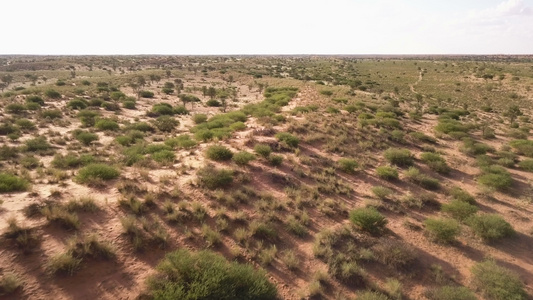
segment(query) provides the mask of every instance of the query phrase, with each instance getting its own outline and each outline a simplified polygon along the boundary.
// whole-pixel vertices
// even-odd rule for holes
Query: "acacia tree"
[[[523,114],[520,109],[517,105],[511,105],[504,114],[506,116],[509,118],[511,126],[513,124],[517,117],[522,115]]]
[[[193,95],[185,94],[180,94],[179,97],[185,107],[187,103],[191,103],[191,107],[194,108],[194,103],[196,102],[200,102],[200,99],[197,97]]]

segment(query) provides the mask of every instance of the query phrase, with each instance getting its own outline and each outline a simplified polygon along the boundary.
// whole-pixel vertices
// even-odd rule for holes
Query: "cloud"
[[[490,20],[500,19],[505,18],[519,16],[524,17],[528,17],[533,16],[533,11],[530,7],[525,4],[523,0],[507,0],[494,7],[492,7],[479,11],[471,13],[469,17],[471,20],[483,22]]]

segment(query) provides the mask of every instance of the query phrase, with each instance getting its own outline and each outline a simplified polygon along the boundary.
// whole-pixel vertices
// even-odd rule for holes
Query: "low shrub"
[[[111,180],[116,178],[120,176],[120,171],[113,167],[106,164],[94,163],[95,164],[90,164],[81,169],[78,174],[76,178],[81,183],[88,183],[92,180],[97,179],[104,180]]]
[[[154,153],[151,156],[153,160],[159,163],[165,163],[169,164],[174,162],[176,158],[176,156],[174,152],[169,150],[162,150]]]
[[[406,269],[410,267],[416,260],[417,256],[415,250],[408,244],[399,240],[388,238],[381,238],[371,249],[374,253],[376,260],[385,265],[390,266],[397,269]]]
[[[28,184],[29,185],[27,181],[18,177],[14,175],[3,172],[0,172],[0,193],[6,193],[24,191],[28,188]]]
[[[246,151],[242,151],[235,154],[234,154],[232,159],[237,165],[242,166],[246,165],[251,161],[256,159],[255,155]]]
[[[198,179],[200,184],[211,190],[219,189],[220,188],[224,188],[230,185],[233,181],[233,173],[231,170],[223,169],[219,169],[208,165],[201,169],[197,172]]]
[[[430,152],[425,152],[420,155],[421,160],[426,164],[427,164],[430,169],[439,173],[446,174],[450,172],[450,168],[447,164],[446,162],[439,154]]]
[[[70,100],[67,104],[67,107],[74,109],[84,109],[88,106],[86,101],[81,99],[72,99],[74,100]]]
[[[154,125],[161,131],[165,132],[169,132],[173,131],[179,124],[179,121],[170,116],[164,115],[157,118],[157,119],[153,121]]]
[[[371,188],[372,193],[378,198],[383,200],[388,198],[393,192],[392,190],[386,187],[382,186],[375,186]]]
[[[426,189],[433,190],[440,188],[440,184],[438,180],[434,178],[424,174],[420,173],[419,169],[418,169],[414,167],[411,167],[404,173],[408,180]]]
[[[268,158],[270,155],[272,151],[271,147],[269,145],[263,144],[256,144],[254,147],[254,151],[259,155],[265,158]]]
[[[474,205],[470,204],[469,202],[465,202],[460,200],[455,199],[447,203],[442,205],[441,208],[442,211],[450,215],[455,219],[462,221],[466,220],[477,212],[478,208]]]
[[[119,129],[119,127],[118,123],[112,120],[108,119],[100,119],[96,121],[94,126],[98,129],[100,130],[107,131],[114,131]]]
[[[426,293],[426,297],[430,300],[476,300],[478,299],[472,291],[465,287],[461,286],[444,286],[436,288],[430,290]]]
[[[360,208],[350,211],[350,221],[363,230],[373,234],[377,233],[383,230],[385,226],[388,222],[384,216],[378,212],[375,208],[370,207]]]
[[[55,275],[60,274],[73,275],[79,268],[82,260],[74,257],[68,253],[63,253],[51,257],[46,264],[46,268],[50,273]]]
[[[399,175],[397,169],[393,167],[387,166],[380,166],[376,168],[376,175],[380,178],[387,180],[395,180],[399,178]]]
[[[232,159],[233,155],[232,151],[226,147],[221,145],[213,145],[209,147],[208,147],[206,151],[206,157],[210,159],[216,161],[226,161]]]
[[[453,219],[443,219],[445,218],[437,219],[433,218],[429,218],[424,221],[425,228],[429,235],[431,239],[437,242],[444,243],[449,243],[454,241],[459,233],[461,228],[459,223]]]
[[[283,156],[279,155],[270,155],[268,158],[269,163],[273,166],[280,166],[282,164],[283,160]]]
[[[337,162],[338,168],[344,172],[352,174],[356,172],[356,168],[360,167],[359,166],[358,162],[356,160],[348,158],[340,158]]]
[[[193,140],[192,140],[190,136],[186,134],[184,134],[176,137],[165,140],[165,144],[173,148],[181,148],[188,149],[194,147],[197,143]]]
[[[46,138],[42,136],[37,137],[32,139],[26,140],[25,144],[26,148],[26,151],[33,152],[45,151],[50,149],[51,145],[48,143]]]
[[[207,121],[207,115],[205,114],[196,114],[193,116],[193,120],[195,124],[198,124],[203,123]]]
[[[451,196],[453,199],[457,200],[471,204],[475,204],[476,203],[475,199],[472,195],[460,188],[456,186],[453,186],[448,192]]]
[[[479,215],[474,215],[467,220],[467,224],[471,227],[475,234],[480,237],[487,242],[491,242],[499,240],[503,238],[511,236],[515,234],[513,227],[500,216],[496,214],[483,214]]]
[[[183,249],[167,254],[157,267],[158,274],[149,278],[148,283],[150,292],[155,299],[219,299],[223,300],[236,299],[278,299],[277,291],[274,285],[270,283],[264,271],[255,270],[252,266],[240,264],[236,262],[228,262],[224,257],[209,251],[192,252]]]
[[[478,183],[482,184],[482,185],[502,191],[508,190],[512,185],[513,181],[510,173],[504,168],[500,166],[494,165],[482,168],[482,175],[477,178]]]
[[[518,163],[519,168],[526,171],[531,172],[533,172],[533,159],[524,159]]]
[[[91,144],[93,141],[97,141],[99,138],[97,134],[92,133],[84,131],[79,131],[74,133],[74,137],[83,144],[87,146]]]
[[[49,110],[40,111],[42,112],[40,114],[43,119],[49,118],[47,119],[58,119],[62,117],[62,114],[60,110],[54,109],[51,109]]]
[[[289,133],[285,132],[280,132],[276,134],[276,138],[281,142],[285,144],[289,147],[294,148],[298,147],[299,141],[299,139],[295,136]]]
[[[519,139],[518,140],[514,140],[510,142],[509,143],[510,146],[519,154],[529,157],[533,157],[533,140]]]
[[[503,267],[498,265],[493,260],[489,260],[475,264],[471,269],[474,276],[474,284],[481,289],[485,298],[485,299],[500,300],[506,300],[511,299],[520,300],[524,300],[528,298],[527,294],[525,291],[523,282],[519,279],[518,275]]]
[[[18,276],[17,276],[13,273],[6,273],[8,272],[4,273],[0,280],[0,295],[7,295],[11,294],[15,292],[20,288],[22,287],[22,283]]]
[[[58,92],[52,89],[49,89],[44,92],[45,96],[52,99],[57,99],[61,98],[61,94]]]
[[[139,96],[143,98],[152,98],[154,97],[154,93],[150,91],[149,91],[144,90],[139,92]]]
[[[29,95],[31,96],[27,96],[25,100],[27,104],[28,103],[35,103],[40,105],[38,106],[44,106],[45,104],[44,100],[40,97],[36,95]]]
[[[399,166],[411,166],[413,163],[413,156],[410,151],[406,149],[390,148],[384,152],[384,156],[387,161],[392,164]]]

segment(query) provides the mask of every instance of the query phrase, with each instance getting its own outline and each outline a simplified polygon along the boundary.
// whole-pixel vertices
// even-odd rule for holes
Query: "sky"
[[[146,1],[98,0],[84,1],[62,0],[2,0],[0,7],[0,54],[88,55],[133,54],[215,55],[236,54],[528,54],[533,54],[533,0],[307,0],[190,0],[154,0]]]

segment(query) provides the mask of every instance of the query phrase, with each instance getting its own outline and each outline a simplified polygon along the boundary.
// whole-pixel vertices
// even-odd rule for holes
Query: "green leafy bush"
[[[232,151],[228,148],[224,146],[220,145],[213,145],[209,147],[208,147],[206,151],[206,157],[210,159],[216,161],[226,161],[232,159],[233,155]]]
[[[174,131],[175,127],[179,125],[178,121],[172,117],[167,115],[163,115],[154,120],[154,124],[160,131],[169,132]]]
[[[442,205],[441,208],[442,211],[449,214],[455,219],[460,221],[464,221],[476,213],[478,209],[475,205],[459,200],[455,199],[447,203]]]
[[[439,154],[431,152],[425,152],[420,155],[421,160],[426,164],[427,164],[429,168],[439,173],[446,174],[450,172],[450,168],[447,164],[446,162]]]
[[[510,146],[515,149],[515,151],[519,154],[529,157],[533,157],[533,140],[517,139],[519,140],[514,140],[509,143]]]
[[[49,110],[45,110],[41,112],[41,117],[43,118],[54,119],[58,119],[62,117],[62,114],[60,110],[55,109],[51,109]]]
[[[276,134],[276,138],[281,142],[292,148],[294,148],[298,147],[299,141],[299,139],[295,136],[289,133],[285,132],[281,132]]]
[[[51,145],[47,142],[46,138],[42,136],[40,136],[35,138],[27,140],[25,141],[26,150],[32,152],[45,151],[49,149],[50,149]]]
[[[11,114],[19,114],[26,110],[27,109],[24,105],[17,103],[11,103],[5,107],[5,111]]]
[[[352,223],[359,227],[363,230],[372,233],[376,233],[380,232],[384,228],[387,223],[386,218],[378,212],[375,208],[369,207],[363,208],[358,208],[350,212],[350,219]]]
[[[426,189],[433,190],[437,189],[441,186],[438,180],[422,173],[418,169],[414,167],[411,167],[404,173],[408,180]]]
[[[472,272],[474,276],[474,282],[482,291],[485,299],[498,300],[507,300],[511,299],[516,300],[524,300],[528,298],[524,289],[524,285],[517,275],[511,271],[498,265],[493,260],[488,260],[475,264],[472,268]]]
[[[449,243],[454,241],[456,237],[460,232],[461,227],[459,223],[453,219],[443,219],[445,218],[439,219],[429,218],[424,221],[425,228],[432,239],[438,242],[443,243]]]
[[[510,188],[513,182],[511,175],[506,169],[500,166],[494,165],[482,168],[483,174],[476,179],[481,184],[488,187],[494,188],[501,191],[504,191]]]
[[[14,175],[2,172],[0,172],[0,193],[7,193],[12,192],[25,191],[26,190],[28,186],[28,182],[25,180],[18,177]]]
[[[61,98],[61,94],[58,92],[52,89],[49,89],[45,91],[45,96],[52,99],[57,99]]]
[[[85,100],[79,99],[75,99],[71,100],[67,103],[67,107],[74,109],[85,109],[87,106],[87,104]]]
[[[337,162],[338,168],[347,173],[353,174],[359,166],[358,162],[356,160],[348,158],[340,158]]]
[[[233,173],[231,170],[223,169],[219,169],[213,166],[207,166],[199,170],[198,170],[197,174],[199,183],[209,189],[214,190],[220,188],[224,188],[230,185],[233,181]]]
[[[272,300],[278,298],[277,291],[274,285],[269,282],[265,272],[256,270],[251,266],[227,261],[224,257],[209,251],[192,252],[183,249],[167,254],[157,267],[158,274],[148,280],[149,289],[155,300],[170,299],[219,299],[224,300],[243,299]]]
[[[111,180],[116,178],[120,175],[120,171],[113,167],[106,164],[94,163],[95,164],[90,164],[81,169],[78,174],[76,178],[81,183],[89,183],[93,180]]]
[[[193,120],[195,124],[198,124],[203,123],[207,121],[207,115],[205,114],[196,114],[193,116]]]
[[[234,153],[232,160],[238,165],[242,166],[246,165],[251,161],[256,159],[255,155],[246,151],[242,151],[235,154]]]
[[[399,178],[399,175],[397,169],[393,167],[387,166],[380,166],[376,168],[376,172],[377,176],[383,179],[388,180],[395,180]]]
[[[529,172],[533,172],[533,159],[524,159],[518,163],[519,168]]]
[[[465,202],[471,204],[476,204],[475,198],[470,194],[462,189],[456,186],[454,186],[448,191],[450,195],[451,195],[453,199]]]
[[[175,154],[173,151],[167,150],[162,150],[154,153],[151,156],[154,161],[161,163],[173,163],[176,158]]]
[[[386,187],[382,186],[373,186],[371,189],[372,193],[377,197],[380,199],[385,199],[389,197],[389,196],[393,194],[393,191],[390,189]]]
[[[283,160],[283,156],[279,155],[270,155],[268,158],[269,163],[273,166],[280,166],[282,164]]]
[[[413,163],[413,156],[410,151],[406,149],[390,148],[384,152],[384,156],[387,161],[392,164],[399,166],[411,166]]]
[[[469,131],[469,129],[467,126],[456,120],[450,119],[440,119],[439,122],[435,128],[434,127],[435,131],[440,132],[446,134],[448,134],[452,132],[463,132],[465,133]]]
[[[100,119],[96,121],[95,126],[97,129],[107,131],[114,131],[119,129],[119,127],[118,123],[112,120],[108,119]]]
[[[86,145],[90,145],[93,141],[97,141],[99,138],[97,134],[92,133],[84,131],[80,131],[74,133],[75,138],[83,144]]]
[[[27,102],[25,103],[35,103],[41,105],[39,106],[44,106],[45,104],[44,100],[40,97],[35,95],[29,95],[31,96],[27,96],[25,101]]]
[[[475,215],[471,217],[467,220],[467,224],[471,227],[475,234],[480,237],[486,241],[490,242],[499,240],[503,238],[511,236],[515,234],[515,232],[511,225],[507,222],[500,216],[496,214],[482,214],[480,215]]]
[[[157,115],[173,115],[174,113],[173,109],[171,105],[167,103],[159,103],[152,106],[151,113]]]
[[[270,155],[272,151],[271,147],[269,145],[263,144],[256,144],[254,147],[254,151],[259,155],[265,158],[268,158]]]
[[[154,93],[150,91],[149,91],[144,90],[139,92],[139,96],[143,98],[152,98],[154,97]]]

